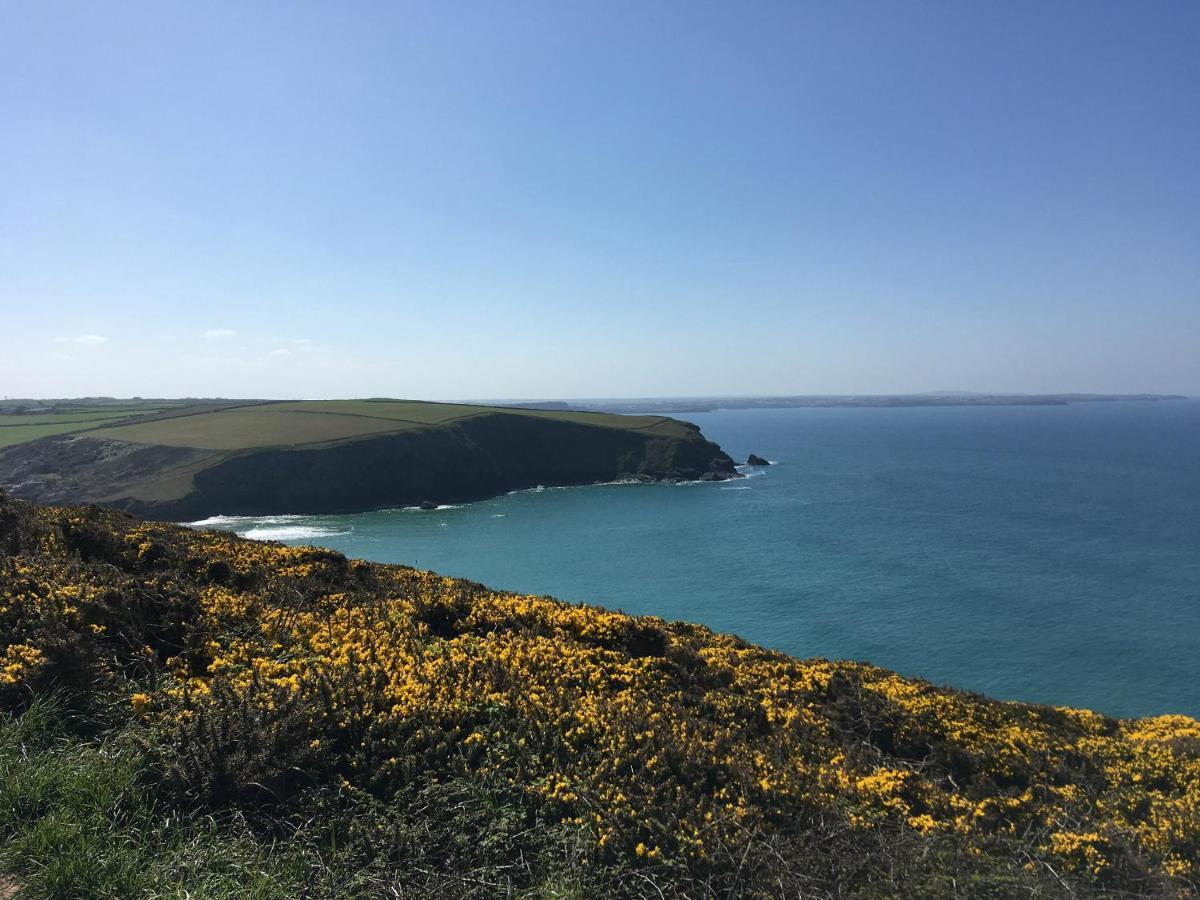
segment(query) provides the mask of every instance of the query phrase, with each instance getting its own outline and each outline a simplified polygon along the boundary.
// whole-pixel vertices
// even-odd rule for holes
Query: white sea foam
[[[238,534],[243,537],[259,540],[294,540],[340,536],[349,534],[349,531],[313,526],[277,526],[273,527],[256,527],[245,530],[237,530]]]
[[[248,517],[241,517],[217,515],[201,520],[191,522],[183,523],[188,527],[199,529],[209,528],[228,529],[232,527],[235,528],[240,524],[252,522],[254,520]]]
[[[184,524],[194,528],[225,528],[249,525],[282,525],[311,519],[311,516],[299,514],[288,514],[284,515],[248,516],[233,516],[219,515]]]
[[[744,466],[738,466],[737,468],[740,476],[747,479],[759,477],[762,477],[766,472],[764,467]]]
[[[645,486],[664,485],[685,486],[716,483],[702,480],[664,481],[645,480],[637,477],[625,477],[610,481],[598,481],[587,484],[550,486],[540,485],[535,487],[515,490],[507,492],[508,496],[532,493],[542,493],[554,491],[570,491],[590,488],[620,486]]]
[[[349,534],[350,530],[331,527],[316,524],[310,516],[292,515],[255,516],[230,516],[218,515],[185,524],[193,528],[232,531],[242,537],[259,540],[297,540],[332,537]]]

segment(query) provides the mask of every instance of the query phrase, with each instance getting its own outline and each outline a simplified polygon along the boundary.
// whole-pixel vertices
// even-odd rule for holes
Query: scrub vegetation
[[[896,675],[866,664],[796,659],[694,626],[508,593],[410,568],[353,561],[325,549],[288,547],[147,522],[108,509],[36,507],[0,497],[0,845],[0,870],[30,896],[697,897],[713,896],[912,897],[1194,896],[1200,883],[1200,722],[1179,715],[1120,721],[1082,710],[999,702]]]

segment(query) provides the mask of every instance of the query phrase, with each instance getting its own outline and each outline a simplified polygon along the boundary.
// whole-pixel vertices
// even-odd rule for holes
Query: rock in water
[[[772,464],[769,461],[751,452],[748,457],[746,464],[750,466],[768,466]]]
[[[428,500],[424,500],[419,504],[419,508],[422,510],[428,511],[437,509],[437,505],[433,502]]]

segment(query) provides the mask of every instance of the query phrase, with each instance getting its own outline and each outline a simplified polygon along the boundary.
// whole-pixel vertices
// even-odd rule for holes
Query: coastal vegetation
[[[85,401],[0,401],[0,449],[50,436],[88,430],[103,425],[123,421],[131,421],[181,405],[181,401],[158,401],[89,402]]]
[[[539,485],[581,484],[625,478],[673,480],[734,477],[734,462],[689,423],[663,417],[377,399],[333,401],[212,401],[175,407],[136,417],[54,422],[13,429],[12,445],[0,451],[0,485],[29,500],[60,503],[100,502],[159,519],[197,519],[217,514],[348,512],[429,502],[460,502]]]
[[[142,520],[107,508],[35,506],[0,496],[0,875],[31,896],[423,897],[764,896],[864,897],[1195,896],[1200,886],[1200,722],[1177,714],[1121,721],[1083,710],[1000,702],[914,680],[862,663],[794,659],[697,626],[509,593],[415,569],[355,561],[329,550],[261,543]]]
[[[421,429],[497,412],[624,429],[651,429],[658,433],[680,435],[679,422],[659,415],[624,415],[563,409],[547,410],[375,398],[360,400],[304,401],[151,400],[127,401],[10,401],[0,408],[0,448],[68,432],[96,431],[95,437],[144,444],[207,449],[240,450],[262,447],[316,444],[377,433]]]

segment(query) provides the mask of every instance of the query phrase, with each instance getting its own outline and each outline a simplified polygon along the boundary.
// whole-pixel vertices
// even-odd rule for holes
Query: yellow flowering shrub
[[[335,785],[386,802],[410,784],[470,778],[518,801],[539,822],[576,828],[595,860],[696,871],[735,861],[754,840],[820,828],[832,834],[886,834],[1078,879],[1078,883],[1185,892],[1200,878],[1200,723],[1181,715],[1123,721],[1084,711],[990,701],[858,663],[798,660],[696,626],[504,592],[410,568],[355,562],[327,550],[286,547],[134,520],[109,511],[29,508],[24,543],[0,559],[0,689],[67,658],[144,682],[128,702],[150,723],[183,788],[213,804],[281,802],[312,785]]]
[[[3,657],[0,661],[0,685],[14,686],[25,682],[34,674],[39,671],[46,661],[42,651],[26,644],[12,643],[5,648]]]

